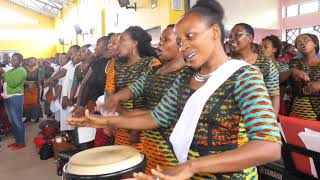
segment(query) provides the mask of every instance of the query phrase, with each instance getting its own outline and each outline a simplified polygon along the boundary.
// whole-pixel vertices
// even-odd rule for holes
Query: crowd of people
[[[214,0],[200,0],[176,24],[169,25],[163,30],[157,47],[151,47],[151,36],[139,26],[131,26],[121,33],[111,33],[98,39],[96,45],[71,46],[68,53],[59,53],[53,58],[47,60],[32,58],[24,59],[18,52],[12,55],[10,63],[5,67],[0,68],[0,73],[3,78],[3,91],[0,107],[1,117],[5,109],[15,137],[15,143],[9,145],[13,151],[25,147],[23,116],[28,121],[38,122],[43,114],[60,122],[60,131],[71,131],[76,127],[97,127],[97,134],[101,133],[106,135],[96,138],[104,138],[102,145],[132,145],[146,156],[147,164],[145,173],[134,174],[136,179],[152,179],[156,176],[162,179],[187,179],[191,177],[198,179],[256,179],[257,171],[255,166],[276,160],[281,159],[281,139],[277,123],[278,114],[312,120],[320,120],[320,72],[319,43],[317,36],[310,33],[300,34],[293,45],[282,41],[275,35],[266,36],[258,46],[254,44],[254,29],[247,23],[237,23],[226,37],[223,23],[224,11],[220,4]],[[2,117],[0,129],[9,128]],[[103,103],[96,103],[102,98]]]

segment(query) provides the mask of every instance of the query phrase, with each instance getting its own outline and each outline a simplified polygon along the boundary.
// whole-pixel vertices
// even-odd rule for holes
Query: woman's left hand
[[[194,175],[194,173],[192,169],[191,164],[187,162],[187,163],[182,164],[174,166],[171,168],[166,170],[162,170],[159,168],[156,169],[158,170],[152,169],[152,174],[157,177],[158,177],[163,180],[178,180],[176,179],[182,180],[186,180],[190,178]]]
[[[105,118],[99,115],[91,114],[90,114],[88,110],[85,111],[85,115],[84,117],[74,118],[68,118],[65,120],[66,124],[78,127],[88,127],[99,128],[103,128],[108,127],[107,124],[106,120],[104,120]]]
[[[134,173],[133,178],[129,179],[132,180],[186,180],[191,178],[194,174],[189,163],[186,163],[178,165],[172,167],[171,169],[163,170],[158,167],[157,166],[157,170],[153,169],[152,170],[153,177],[152,175],[148,175],[140,172],[141,173]]]

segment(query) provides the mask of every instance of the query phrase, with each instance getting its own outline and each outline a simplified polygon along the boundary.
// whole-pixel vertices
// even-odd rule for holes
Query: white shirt
[[[75,68],[79,65],[81,64],[79,63],[75,65],[70,61],[70,65],[69,63],[62,67],[67,70],[67,72],[63,79],[62,86],[62,90],[61,97],[68,96],[66,97],[70,97],[70,95],[72,84],[73,81]]]
[[[68,69],[72,68],[73,64],[72,65],[72,61],[69,61],[69,62],[60,68],[59,67],[59,71],[61,69],[66,69],[68,72]],[[63,85],[64,80],[66,76],[65,74],[65,76],[60,78],[58,81],[58,85]]]
[[[54,63],[50,63],[50,65],[54,70],[54,75],[58,70],[59,72],[60,65]]]

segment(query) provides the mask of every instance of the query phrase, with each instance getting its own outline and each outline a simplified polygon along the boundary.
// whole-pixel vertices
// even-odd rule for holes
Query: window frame
[[[293,16],[288,16],[288,8],[289,6],[286,6],[285,9],[285,16],[286,18],[298,16],[303,15],[309,14],[311,13],[307,13],[301,14],[301,5],[304,4],[312,2],[318,2],[318,8],[316,12],[310,12],[313,13],[320,12],[320,0],[312,0],[308,1],[295,4],[290,5],[290,6],[294,5],[297,5],[298,7],[297,12],[298,10],[297,15]]]
[[[286,38],[286,42],[291,43],[289,44],[293,44],[297,36],[298,37],[301,33],[301,29],[304,28],[309,28],[307,27],[303,27],[299,28],[287,29],[286,32],[285,36]],[[319,25],[313,26],[312,25],[313,30],[319,32],[320,34],[320,23]],[[289,33],[293,33],[290,35],[289,37]],[[294,36],[296,37],[293,37]]]

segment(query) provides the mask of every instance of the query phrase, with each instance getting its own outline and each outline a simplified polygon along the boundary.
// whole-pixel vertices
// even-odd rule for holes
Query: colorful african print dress
[[[149,66],[152,66],[152,63],[159,62],[158,60],[153,60],[153,58],[151,57],[144,57],[146,58],[141,58],[138,62],[128,67],[124,64],[119,62],[116,62],[114,67],[115,69],[115,87],[116,91],[118,91],[129,86],[132,82],[136,80],[141,76],[147,71]],[[142,152],[143,133],[139,133],[138,131],[119,129],[115,137],[115,144],[122,145],[131,145],[138,149]],[[145,97],[141,96],[140,97],[132,99],[126,102],[121,104],[123,108],[130,110],[141,109],[145,108],[144,107],[144,98]],[[132,142],[130,139],[134,138],[137,139],[139,138],[139,142]]]
[[[288,71],[289,69],[289,64],[284,62],[275,61],[274,63],[279,73]]]
[[[303,87],[307,84],[300,80],[293,78],[291,78],[292,86],[293,91],[292,92],[293,99],[292,100],[292,106],[290,112],[290,116],[299,118],[316,120],[320,120],[320,94],[315,94],[308,96],[303,94]],[[291,61],[289,65],[290,69],[293,68],[304,71],[305,72],[309,75],[310,81],[319,81],[320,79],[320,64],[316,65],[317,66],[308,67],[304,65],[301,63],[301,59],[295,59]]]
[[[251,140],[260,140],[276,142],[280,143],[280,136],[276,121],[266,87],[263,81],[263,77],[261,73],[256,67],[250,66],[244,66],[237,71],[222,85],[210,96],[203,109],[188,155],[188,159],[193,159],[202,156],[210,155],[235,149]],[[187,66],[176,79],[172,86],[155,109],[151,114],[161,127],[167,127],[172,129],[179,118],[188,99],[196,90],[189,88],[189,83],[195,71]],[[214,174],[197,174],[191,179],[257,179],[257,169],[254,167],[235,172]],[[163,147],[170,147],[170,149],[163,149],[167,157],[171,156],[175,158],[169,140],[169,132],[161,143],[168,145]]]
[[[281,66],[278,67],[274,64],[271,58],[269,58],[262,53],[261,52],[258,56],[257,61],[252,65],[258,67],[261,71],[262,72],[266,88],[267,88],[270,97],[271,96],[278,96],[280,95],[279,84],[279,73],[278,69]]]
[[[280,92],[280,103],[279,114],[286,116],[288,112],[288,106],[290,98],[290,93],[289,89],[291,89],[290,85],[288,81],[283,81],[285,82],[279,84]],[[285,62],[281,62],[278,60],[274,61],[273,61],[279,73],[279,79],[280,77],[280,73],[285,72],[289,70],[289,64]]]
[[[29,119],[33,119],[38,120],[43,117],[42,110],[40,102],[40,88],[39,86],[40,82],[43,78],[39,68],[37,68],[33,71],[28,70],[28,68],[24,68],[27,70],[27,77],[25,82],[24,99],[23,113],[24,117],[28,118]]]
[[[180,70],[175,71],[168,73],[161,74],[157,74],[157,70],[161,68],[158,66],[153,68],[143,76],[142,76],[130,86],[130,88],[136,97],[144,96],[144,102],[146,110],[153,110],[158,104],[163,96],[171,86]],[[158,129],[152,130],[145,130],[144,133],[143,154],[146,156],[147,160],[145,171],[147,174],[151,174],[151,169],[156,167],[158,165],[163,169],[167,169],[178,163],[175,158],[171,153],[166,153],[165,149],[169,149],[169,146],[166,142],[164,138],[169,135],[162,136],[166,133],[171,133],[172,129],[162,127]]]

